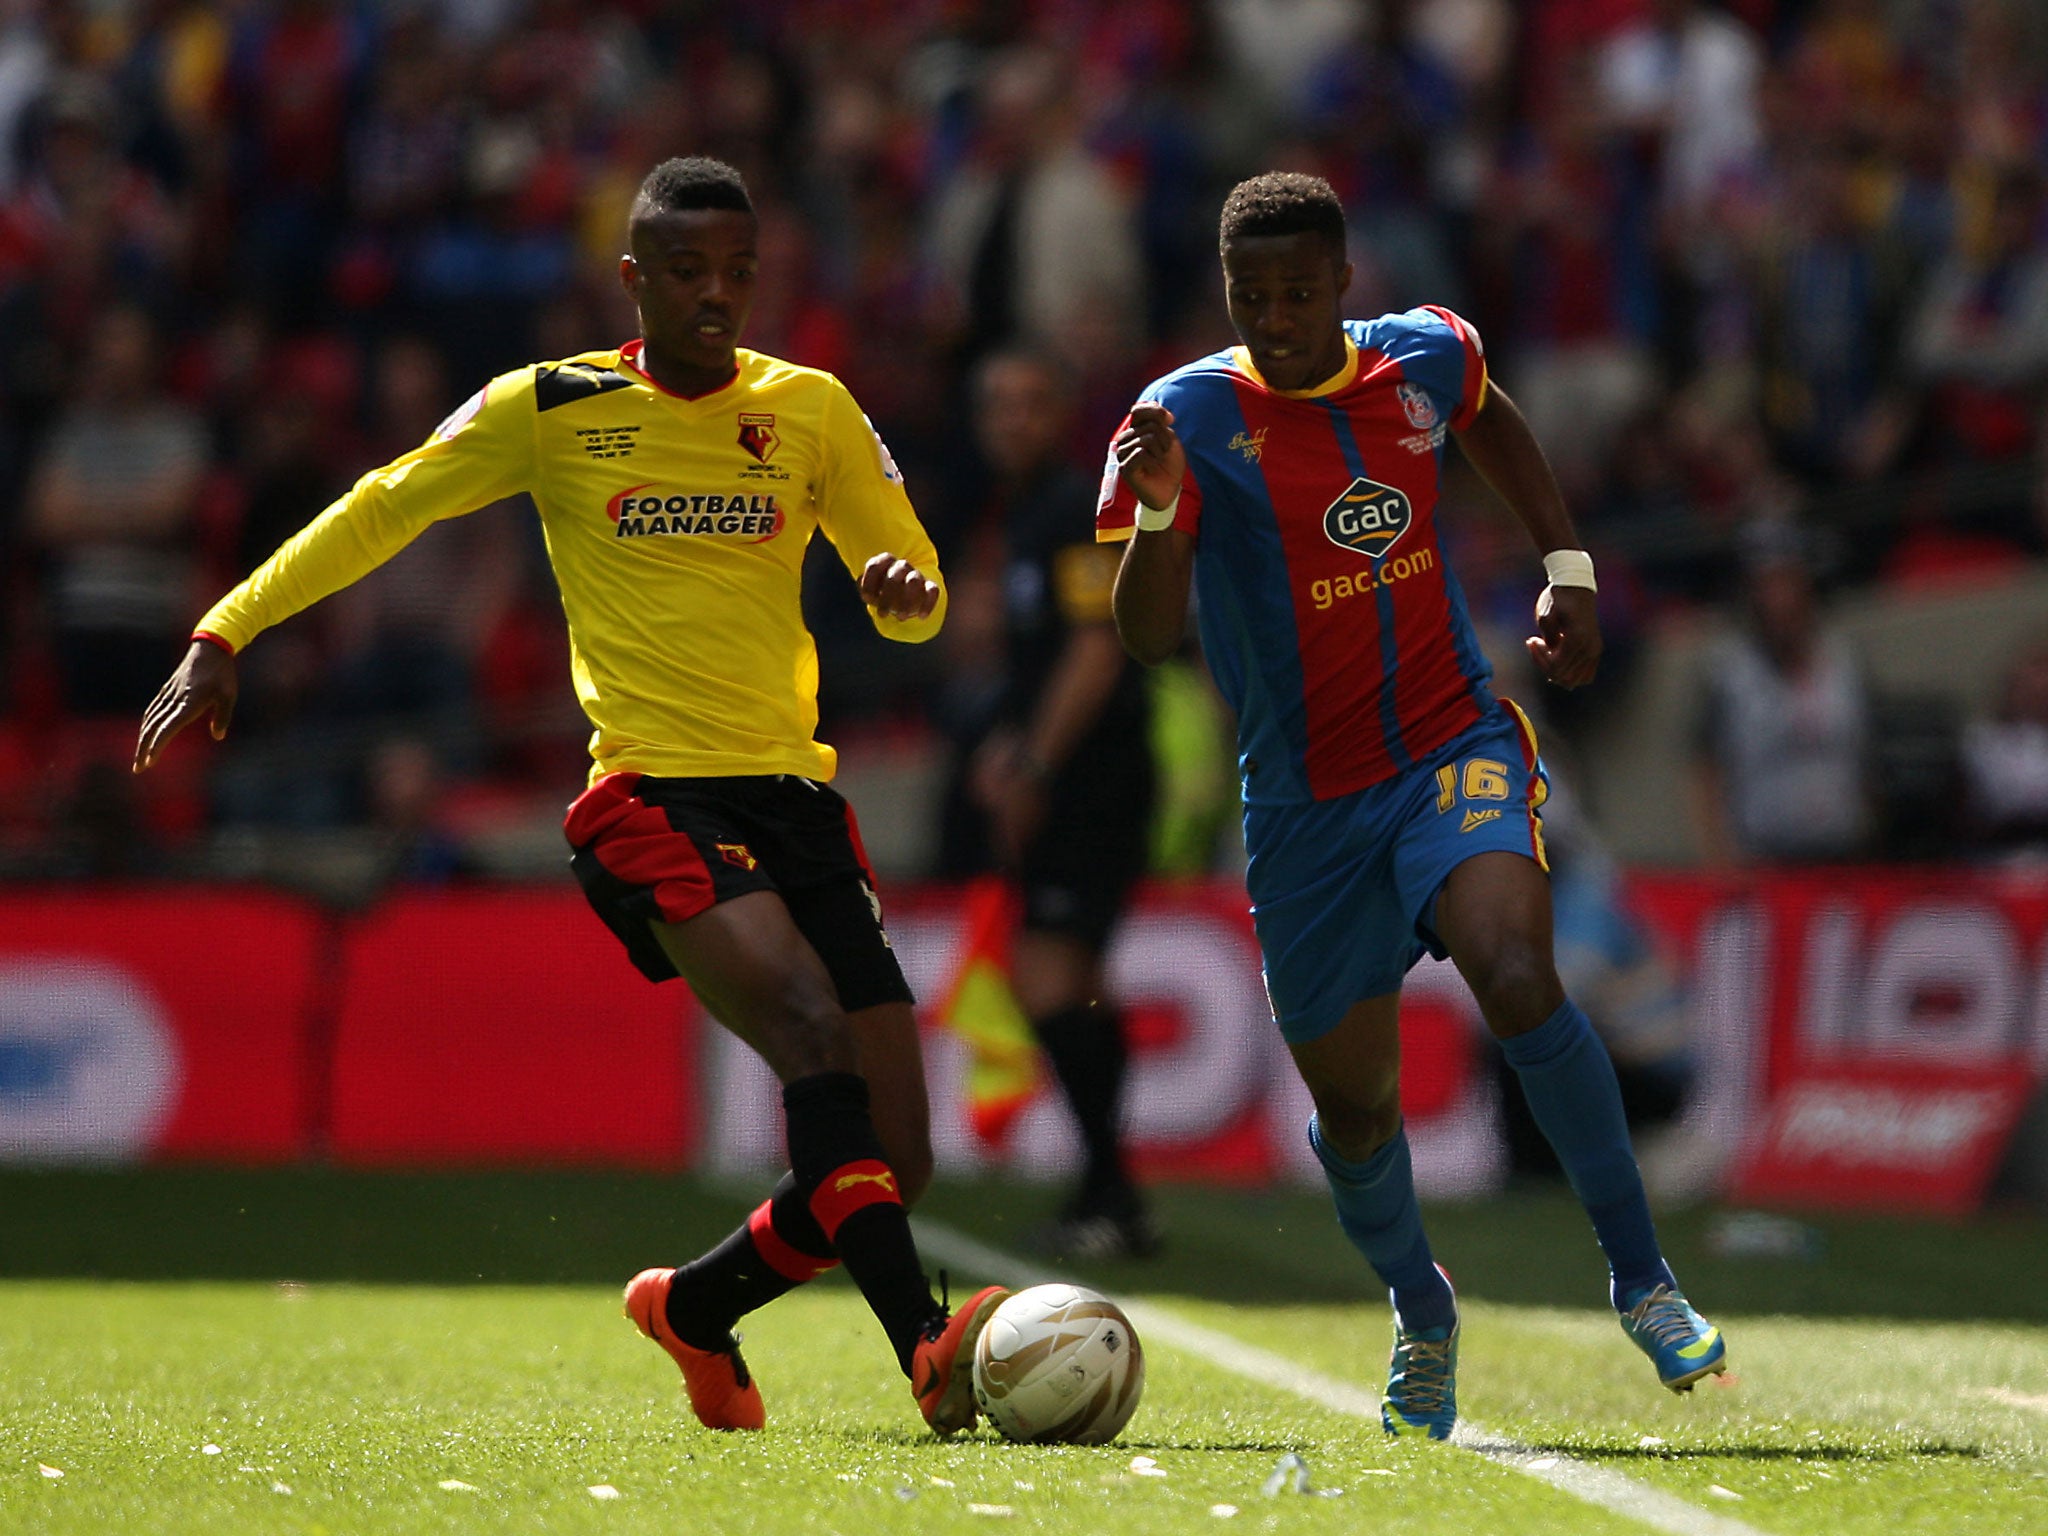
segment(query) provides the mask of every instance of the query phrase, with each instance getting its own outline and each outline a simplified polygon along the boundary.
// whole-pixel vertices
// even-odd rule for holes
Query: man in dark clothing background
[[[956,618],[972,613],[953,646],[956,757],[942,837],[944,873],[958,877],[997,866],[1018,882],[1024,914],[1013,949],[1012,983],[1077,1122],[1086,1159],[1080,1183],[1037,1245],[1056,1256],[1145,1256],[1157,1250],[1159,1237],[1123,1155],[1120,1117],[1127,1053],[1120,1011],[1104,994],[1103,955],[1132,885],[1146,867],[1153,784],[1148,705],[1142,672],[1125,657],[1110,616],[1117,551],[1094,543],[1089,514],[1097,483],[1071,459],[1073,388],[1059,362],[1013,349],[986,357],[975,374],[975,432],[986,477],[953,517],[949,567],[958,571]]]

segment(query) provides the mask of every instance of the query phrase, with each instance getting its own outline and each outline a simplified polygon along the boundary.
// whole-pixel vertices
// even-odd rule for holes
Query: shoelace
[[[740,1350],[743,1336],[736,1331],[729,1335],[731,1342],[729,1348],[723,1352],[728,1356],[733,1370],[736,1386],[743,1391],[751,1384],[751,1376]]]
[[[948,1270],[941,1268],[938,1272],[938,1281],[940,1296],[940,1313],[926,1325],[922,1336],[928,1340],[938,1338],[951,1319],[949,1280]]]
[[[1658,1287],[1641,1299],[1631,1311],[1631,1320],[1659,1346],[1685,1342],[1696,1333],[1683,1300],[1666,1287]]]
[[[1426,1414],[1440,1411],[1451,1388],[1451,1340],[1434,1341],[1412,1340],[1405,1341],[1406,1357],[1399,1376],[1403,1410]]]

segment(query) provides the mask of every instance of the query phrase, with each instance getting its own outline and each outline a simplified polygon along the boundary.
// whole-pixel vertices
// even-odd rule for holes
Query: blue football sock
[[[1656,1285],[1676,1285],[1659,1249],[1639,1170],[1632,1152],[1617,1079],[1608,1054],[1583,1011],[1568,999],[1534,1031],[1500,1041],[1503,1052],[1517,1074],[1534,1119],[1557,1154],[1572,1187],[1587,1212],[1611,1267],[1611,1301],[1622,1312]]]
[[[1456,1321],[1454,1296],[1435,1264],[1422,1225],[1414,1189],[1410,1154],[1404,1130],[1362,1162],[1346,1161],[1323,1142],[1316,1117],[1310,1117],[1309,1140],[1323,1166],[1335,1203],[1340,1227],[1390,1290],[1404,1329],[1449,1329]]]

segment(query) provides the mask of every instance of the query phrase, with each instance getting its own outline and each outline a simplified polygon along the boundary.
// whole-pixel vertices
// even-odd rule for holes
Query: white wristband
[[[1140,501],[1137,505],[1135,516],[1136,527],[1142,531],[1161,531],[1173,527],[1180,498],[1178,490],[1170,503],[1165,508],[1153,508]]]
[[[1577,587],[1597,592],[1592,559],[1583,549],[1560,549],[1545,555],[1543,561],[1549,584],[1554,587]]]

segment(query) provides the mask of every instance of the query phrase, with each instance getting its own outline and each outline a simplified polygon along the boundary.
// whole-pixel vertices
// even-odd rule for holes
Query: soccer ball
[[[1127,1318],[1113,1302],[1094,1291],[1067,1284],[1045,1284],[1021,1290],[1000,1304],[984,1328],[976,1345],[973,1380],[976,1405],[1004,1437],[1018,1442],[1097,1444],[1113,1439],[1127,1424],[1139,1402],[1145,1379],[1141,1345]]]

